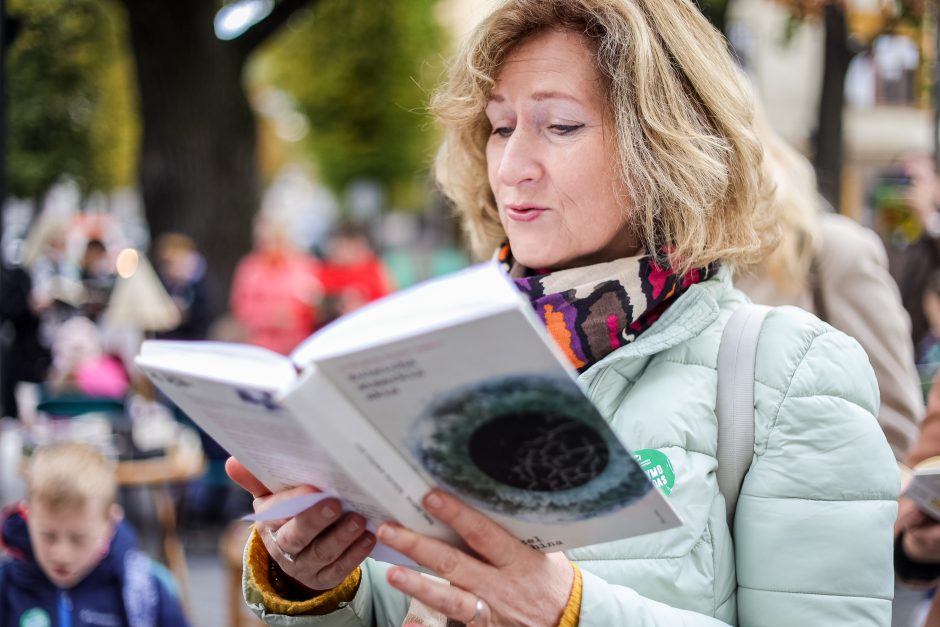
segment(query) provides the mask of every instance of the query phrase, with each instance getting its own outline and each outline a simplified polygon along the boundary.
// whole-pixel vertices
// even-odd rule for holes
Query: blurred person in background
[[[23,241],[17,240],[5,243],[0,260],[0,416],[19,417],[20,411],[16,396],[16,389],[19,382],[40,383],[46,379],[51,361],[51,350],[40,341],[39,333],[41,320],[31,298],[32,280],[29,271],[23,264]]]
[[[51,345],[59,326],[71,317],[80,314],[85,298],[84,288],[81,282],[79,266],[69,255],[67,226],[62,222],[39,220],[27,238],[26,264],[29,269],[32,282],[30,297],[33,309],[38,312],[41,320],[40,340],[47,347]]]
[[[84,252],[80,261],[80,279],[83,285],[85,294],[82,309],[83,314],[93,321],[97,321],[100,315],[106,307],[116,280],[116,271],[112,260],[105,245],[100,239],[92,238],[87,241]]]
[[[155,563],[138,548],[136,534],[123,520],[123,509],[116,503],[117,489],[114,464],[88,444],[64,442],[38,448],[29,461],[26,502],[7,510],[0,521],[0,545],[13,560],[0,564],[0,625],[26,627],[185,627],[189,624],[176,597],[175,585],[165,568]]]
[[[84,317],[78,316],[70,319],[60,326],[53,343],[53,363],[48,382],[49,391],[56,394],[73,392],[89,396],[122,399],[129,389],[129,377],[122,364],[115,358],[104,352],[98,328],[92,321]]]
[[[891,252],[891,271],[899,286],[903,304],[912,321],[911,338],[915,351],[929,331],[929,325],[923,306],[923,299],[931,273],[940,268],[940,214],[937,210],[940,191],[932,159],[927,155],[911,155],[902,159],[893,178],[898,189],[896,193],[902,195],[903,208],[918,228],[913,241],[903,241],[895,245]]]
[[[888,260],[884,245],[877,234],[847,217],[835,214],[817,191],[812,165],[770,127],[761,111],[757,113],[756,126],[765,149],[764,165],[774,185],[773,200],[779,208],[783,232],[780,245],[757,266],[744,269],[734,283],[755,302],[771,305],[794,305],[804,308],[858,341],[867,353],[879,384],[881,402],[878,419],[897,460],[902,460],[915,439],[924,408],[912,347],[907,340],[910,330],[910,319],[902,305],[897,287],[888,270]]]
[[[160,280],[180,311],[181,321],[177,327],[168,331],[157,332],[156,336],[162,339],[189,340],[205,340],[216,315],[216,298],[208,277],[205,258],[200,254],[194,241],[187,235],[170,232],[158,237],[153,248],[156,268]]]
[[[924,390],[925,397],[928,393],[935,374],[940,368],[940,267],[929,276],[923,296],[923,309],[928,325],[928,330],[917,346],[917,364]]]
[[[324,255],[319,274],[323,287],[323,301],[320,311],[320,323],[324,324],[392,292],[394,287],[387,268],[372,246],[365,228],[349,222],[343,222],[330,234],[324,247]]]
[[[899,503],[899,511],[895,529],[896,536],[895,549],[895,568],[898,578],[909,585],[936,586],[940,581],[940,522],[922,510],[909,499],[902,496]],[[934,377],[928,397],[926,412],[920,427],[919,437],[904,461],[910,469],[926,459],[940,455],[940,371]],[[940,597],[933,593],[923,627],[940,627]]]
[[[156,332],[156,338],[192,341],[206,340],[216,319],[217,311],[216,295],[207,273],[206,261],[190,237],[181,233],[169,232],[158,237],[153,248],[157,274],[181,314],[180,324],[171,330]],[[228,453],[201,429],[178,407],[160,394],[157,400],[170,407],[177,421],[193,428],[199,433],[201,444],[209,463],[207,474],[186,484],[182,512],[184,526],[197,527],[208,520],[222,516],[222,510],[218,505],[223,502],[225,491],[216,480],[220,473],[219,469]]]
[[[241,260],[236,268],[231,291],[230,307],[234,317],[244,328],[248,342],[286,355],[313,332],[323,294],[323,287],[319,277],[320,267],[316,259],[299,248],[292,238],[290,224],[285,217],[269,213],[260,213],[255,220],[253,234],[253,251]]]

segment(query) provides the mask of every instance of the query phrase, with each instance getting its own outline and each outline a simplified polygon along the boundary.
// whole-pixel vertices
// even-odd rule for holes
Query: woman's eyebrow
[[[577,104],[582,104],[582,101],[576,97],[568,93],[553,91],[544,91],[540,92],[536,92],[530,95],[530,99],[537,101],[554,100],[564,100],[576,103]],[[489,99],[489,103],[502,103],[506,100],[504,96],[497,94],[492,94]]]
[[[536,101],[555,100],[564,100],[573,102],[580,105],[582,101],[573,95],[564,92],[550,91],[544,91],[542,92],[537,92],[531,95],[531,98]]]

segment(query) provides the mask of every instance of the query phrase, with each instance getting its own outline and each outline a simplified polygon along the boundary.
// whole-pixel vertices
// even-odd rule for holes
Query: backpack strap
[[[728,524],[732,531],[736,504],[743,480],[751,464],[754,452],[754,376],[758,339],[762,325],[770,307],[750,303],[740,306],[731,316],[723,331],[718,353],[718,383],[716,413],[718,418],[717,477],[719,489],[725,499]]]

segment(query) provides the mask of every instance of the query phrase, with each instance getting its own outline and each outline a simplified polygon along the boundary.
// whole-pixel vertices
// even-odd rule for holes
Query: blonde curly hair
[[[818,214],[825,202],[817,192],[815,172],[809,161],[777,133],[770,125],[762,108],[758,106],[755,113],[755,129],[765,149],[764,165],[766,174],[773,185],[772,203],[781,229],[781,235],[777,246],[757,265],[742,270],[770,280],[779,293],[789,298],[797,296],[810,287],[810,276],[814,253],[820,242],[816,235]]]
[[[669,249],[668,262],[679,272],[718,261],[735,264],[756,263],[777,240],[776,220],[770,213],[768,184],[761,165],[762,149],[752,129],[753,99],[748,85],[728,53],[725,40],[688,0],[510,0],[497,7],[473,32],[451,66],[448,81],[432,98],[431,109],[444,128],[444,139],[436,160],[436,174],[442,190],[455,204],[475,255],[486,258],[506,237],[488,181],[485,151],[491,128],[484,111],[504,60],[514,47],[529,36],[548,29],[567,30],[581,34],[595,55],[595,67],[603,80],[619,156],[618,170],[632,202],[631,226],[647,251],[655,255],[662,249]]]

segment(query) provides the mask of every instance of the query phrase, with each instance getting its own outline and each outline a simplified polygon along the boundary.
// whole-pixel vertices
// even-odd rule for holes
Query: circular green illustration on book
[[[405,443],[429,474],[475,507],[527,520],[563,523],[592,517],[625,507],[645,495],[652,485],[574,381],[537,375],[521,375],[485,381],[454,390],[445,397],[435,399],[413,423]]]

